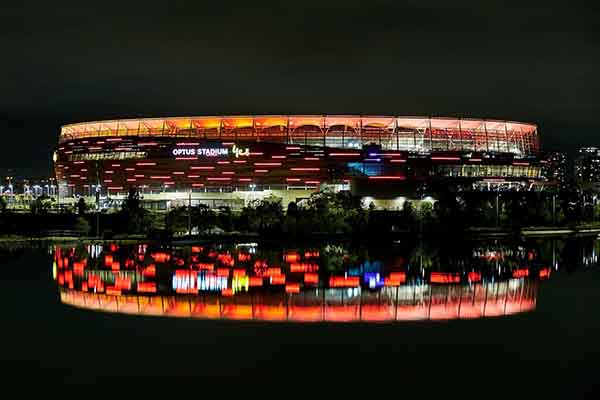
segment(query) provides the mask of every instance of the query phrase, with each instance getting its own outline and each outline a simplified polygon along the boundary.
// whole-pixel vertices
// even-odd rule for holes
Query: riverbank
[[[141,234],[125,234],[108,237],[80,236],[66,231],[64,235],[41,235],[37,236],[5,235],[0,235],[0,243],[50,242],[54,243],[77,242],[102,242],[135,243],[141,241],[166,241],[180,243],[189,243],[207,241],[268,241],[279,242],[288,240],[301,241],[312,241],[331,240],[335,241],[356,240],[363,241],[376,240],[372,238],[356,237],[344,234],[315,233],[309,236],[295,237],[272,237],[261,235],[257,233],[232,233],[204,234],[189,236],[174,236],[152,237]],[[458,232],[424,232],[418,233],[407,231],[402,231],[375,238],[379,241],[384,240],[391,241],[417,237],[422,239],[443,237],[449,234],[461,235],[468,239],[487,238],[528,237],[555,237],[578,236],[589,236],[600,235],[600,224],[588,225],[552,227],[526,227],[513,230],[481,227],[473,228]]]

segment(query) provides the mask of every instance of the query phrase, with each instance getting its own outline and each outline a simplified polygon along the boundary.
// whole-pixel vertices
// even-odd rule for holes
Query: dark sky
[[[372,114],[452,116],[508,119],[539,123],[544,149],[561,149],[572,152],[580,144],[600,144],[596,115],[600,115],[600,5],[590,1],[406,1],[250,1],[142,2],[134,4],[124,0],[118,2],[104,1],[93,7],[82,1],[75,3],[19,1],[4,5],[0,17],[0,126],[4,134],[4,145],[0,147],[0,170],[12,167],[26,174],[45,175],[50,173],[51,151],[55,148],[60,125],[71,122],[120,117],[265,113]]]

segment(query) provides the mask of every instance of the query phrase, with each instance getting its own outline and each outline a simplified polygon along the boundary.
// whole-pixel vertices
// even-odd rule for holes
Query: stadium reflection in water
[[[53,274],[58,284],[61,302],[75,307],[116,313],[191,318],[304,322],[438,320],[476,318],[509,315],[535,309],[539,280],[548,279],[552,270],[538,262],[535,251],[523,248],[509,249],[472,248],[466,258],[470,261],[466,267],[463,259],[447,261],[453,268],[422,267],[423,259],[411,257],[408,250],[390,251],[380,261],[362,250],[352,252],[342,246],[285,250],[261,249],[255,244],[212,245],[179,247],[161,247],[144,244],[122,246],[111,244],[54,248]]]

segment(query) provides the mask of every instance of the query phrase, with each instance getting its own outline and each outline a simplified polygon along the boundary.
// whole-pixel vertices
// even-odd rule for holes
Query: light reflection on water
[[[132,245],[98,244],[53,247],[53,275],[58,285],[62,303],[81,308],[118,313],[193,318],[307,322],[312,321],[389,321],[465,319],[508,315],[535,309],[540,280],[549,279],[570,247],[555,241],[539,241],[526,244],[504,244],[496,242],[472,242],[464,245],[402,244],[381,249],[355,247],[341,244],[311,247],[283,248],[252,243],[210,244],[183,246],[168,246],[146,243]],[[591,248],[582,247],[580,264],[586,266],[596,256],[595,241]]]

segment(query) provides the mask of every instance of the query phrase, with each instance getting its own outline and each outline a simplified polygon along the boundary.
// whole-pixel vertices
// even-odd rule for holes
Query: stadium
[[[237,116],[128,119],[70,124],[61,128],[58,148],[54,156],[56,177],[63,202],[82,196],[98,197],[106,201],[118,201],[133,187],[137,187],[148,208],[166,208],[179,205],[204,203],[212,207],[225,206],[242,207],[247,201],[269,195],[279,196],[285,203],[309,197],[311,192],[327,187],[336,190],[351,190],[354,195],[380,200],[383,207],[394,207],[395,199],[414,198],[423,194],[422,188],[440,185],[456,187],[466,190],[488,190],[499,187],[532,190],[542,179],[538,157],[539,137],[536,124],[480,119],[379,116]]]

